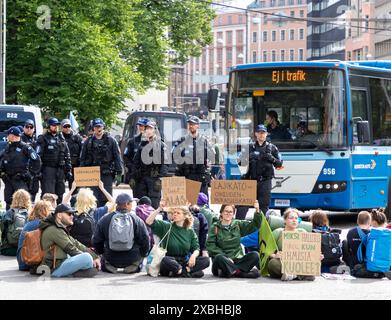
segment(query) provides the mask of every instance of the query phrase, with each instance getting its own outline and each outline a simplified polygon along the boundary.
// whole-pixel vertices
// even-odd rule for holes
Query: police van
[[[35,124],[35,134],[34,132],[36,138],[43,133],[43,129],[42,122],[41,112],[40,108],[34,106],[14,105],[8,105],[0,104],[0,150],[6,147],[7,140],[7,136],[6,132],[10,127],[15,126],[24,126],[25,120],[29,119],[33,120]]]

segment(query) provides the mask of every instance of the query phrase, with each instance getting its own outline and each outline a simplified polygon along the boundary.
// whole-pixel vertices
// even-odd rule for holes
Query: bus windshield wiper
[[[316,147],[317,149],[326,153],[329,155],[333,155],[333,152],[328,148],[318,144],[313,141],[309,140],[296,140],[297,142],[301,142],[308,143]]]

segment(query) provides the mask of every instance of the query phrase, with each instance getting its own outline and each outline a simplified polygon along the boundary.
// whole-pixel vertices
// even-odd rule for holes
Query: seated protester
[[[283,218],[285,223],[285,228],[278,228],[273,231],[273,236],[276,241],[277,246],[279,251],[271,255],[268,264],[268,270],[271,278],[279,278],[283,281],[288,281],[296,279],[301,280],[315,281],[315,276],[294,275],[282,273],[281,255],[282,255],[282,231],[306,232],[306,230],[298,227],[299,222],[298,221],[299,218],[297,209],[289,208],[285,210]]]
[[[42,196],[42,200],[50,202],[51,206],[52,206],[52,210],[56,210],[55,209],[57,205],[57,201],[58,197],[56,194],[49,193],[46,193]]]
[[[17,260],[19,267],[19,271],[30,271],[30,266],[24,263],[21,257],[21,252],[26,233],[38,229],[40,222],[50,215],[52,211],[52,205],[50,202],[43,200],[39,200],[35,205],[31,213],[29,214],[27,220],[29,221],[25,224],[19,239],[17,253]]]
[[[27,220],[27,216],[31,210],[31,197],[30,193],[23,189],[19,189],[13,194],[10,209],[4,213],[0,215],[0,229],[1,239],[0,254],[8,256],[16,256],[18,245],[19,237]]]
[[[195,232],[197,236],[199,243],[201,252],[201,256],[208,256],[208,253],[206,248],[206,244],[208,233],[208,222],[205,216],[200,212],[200,208],[195,205],[191,205],[189,209],[193,216],[193,229]]]
[[[199,206],[199,212],[203,214],[207,220],[208,225],[209,229],[213,223],[219,221],[218,215],[209,208],[209,200],[207,195],[201,192],[200,192],[197,199],[197,206]]]
[[[257,200],[254,205],[256,210],[252,221],[233,219],[235,212],[235,206],[223,204],[220,210],[220,220],[212,225],[209,231],[207,243],[207,247],[209,254],[212,258],[212,272],[214,276],[223,277],[259,278],[259,270],[253,269],[259,262],[260,257],[258,252],[252,252],[244,254],[240,241],[241,237],[249,234],[260,228],[261,224],[261,218],[259,210],[259,204]]]
[[[387,226],[387,218],[383,211],[381,210],[382,208],[378,209],[373,209],[371,212],[371,226],[375,228],[386,228]]]
[[[104,185],[101,180],[99,183],[99,188],[106,197],[108,201],[105,206],[97,208],[97,200],[90,188],[80,188],[76,196],[75,208],[76,212],[74,218],[73,224],[70,230],[70,235],[88,247],[92,247],[91,241],[96,227],[96,223],[106,214],[114,209],[115,205],[114,198],[104,189]],[[72,196],[72,194],[76,189],[76,183],[74,180],[71,188],[64,198],[62,203],[66,204]]]
[[[322,241],[321,247],[321,251],[324,257],[321,264],[321,272],[327,272],[334,273],[338,272],[336,268],[341,264],[342,248],[340,238],[341,229],[330,229],[329,220],[326,213],[323,210],[319,209],[313,211],[308,220],[313,224],[313,232],[317,232],[321,233]]]
[[[73,216],[75,211],[69,205],[61,204],[56,207],[55,211],[40,223],[39,227],[42,231],[41,244],[45,254],[42,264],[50,268],[52,277],[65,277],[69,276],[80,277],[91,277],[95,276],[100,268],[100,262],[99,258],[94,252],[72,237],[70,235],[67,228],[73,224]]]
[[[97,225],[92,241],[93,246],[98,254],[102,254],[102,271],[113,273],[117,273],[119,268],[123,268],[123,272],[128,274],[133,273],[140,272],[143,260],[147,255],[149,251],[149,245],[150,241],[145,223],[137,216],[132,211],[132,202],[135,200],[128,193],[122,193],[117,196],[116,201],[117,206],[114,212],[106,215],[100,219]]]
[[[154,219],[162,211],[165,206],[165,201],[161,199],[159,208],[152,213],[146,220],[146,223],[151,226],[153,233],[163,240],[160,247],[167,248],[166,256],[162,259],[160,267],[160,275],[171,277],[191,277],[198,278],[203,277],[204,273],[202,270],[206,269],[209,265],[209,258],[204,256],[199,256],[200,249],[197,237],[192,227],[193,221],[193,217],[188,208],[184,206],[176,208],[171,208],[172,222],[168,221]]]
[[[153,213],[155,209],[152,206],[152,202],[150,198],[146,196],[140,198],[137,204],[138,204],[135,210],[136,215],[145,222],[149,215]],[[150,248],[152,248],[154,244],[154,239],[153,234],[151,229],[147,224],[146,226],[148,231],[150,242]]]

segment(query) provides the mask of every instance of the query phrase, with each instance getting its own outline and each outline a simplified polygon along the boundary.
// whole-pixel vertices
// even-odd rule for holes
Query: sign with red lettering
[[[256,189],[257,191],[257,184],[255,180],[212,180],[211,185],[211,204],[223,204],[246,205],[253,206],[255,201],[257,198]]]

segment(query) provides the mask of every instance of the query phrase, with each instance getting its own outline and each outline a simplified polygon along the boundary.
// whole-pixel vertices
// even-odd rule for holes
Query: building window
[[[300,14],[299,12],[300,16],[300,17],[304,17],[304,10],[300,10]]]
[[[232,23],[232,16],[228,16],[228,25],[231,25]]]
[[[227,49],[226,53],[227,55],[227,61],[232,62],[232,50],[231,49]]]
[[[222,25],[223,19],[222,15],[221,17],[220,15],[218,18],[218,25]]]
[[[290,40],[294,40],[294,29],[290,29],[289,41]]]
[[[252,53],[252,62],[255,63],[256,63],[257,57],[257,53],[258,52],[254,51]]]
[[[263,62],[267,62],[267,51],[263,51]]]
[[[263,42],[267,42],[267,31],[264,31],[263,34]]]
[[[285,50],[280,50],[280,59],[281,61],[285,61]]]
[[[299,38],[300,40],[304,40],[304,29],[299,29]]]
[[[274,50],[272,50],[271,56],[272,62],[275,62],[276,60],[276,51]]]
[[[366,14],[364,24],[365,32],[368,32],[369,24],[369,16],[367,15]]]
[[[272,41],[276,41],[276,32],[274,29],[272,32]]]
[[[294,0],[288,0],[288,5],[294,5]]]
[[[257,32],[253,32],[252,35],[252,42],[255,43],[257,42]]]
[[[279,2],[279,6],[285,6],[285,0],[279,0],[278,4]]]
[[[240,24],[244,23],[243,22],[243,16],[241,15],[239,15],[238,22]]]
[[[232,44],[232,31],[227,31],[226,34],[227,43],[230,44]]]
[[[302,3],[303,5],[302,0],[297,0],[297,4],[300,5],[302,5]]]
[[[294,50],[292,49],[290,49],[290,61],[294,61]]]
[[[236,43],[241,43],[239,44],[243,43],[243,31],[241,30],[237,31],[236,32]]]
[[[266,1],[260,1],[259,3],[259,7],[262,8],[266,7]]]
[[[298,60],[300,61],[304,61],[304,51],[303,49],[299,49],[298,54]]]
[[[280,33],[280,41],[285,41],[285,30],[281,30]]]
[[[352,60],[352,56],[351,51],[348,51],[347,54],[347,60],[350,61]]]
[[[276,0],[270,0],[270,7],[275,7],[276,5]]]
[[[295,12],[294,11],[290,11],[290,17],[295,17]]]

